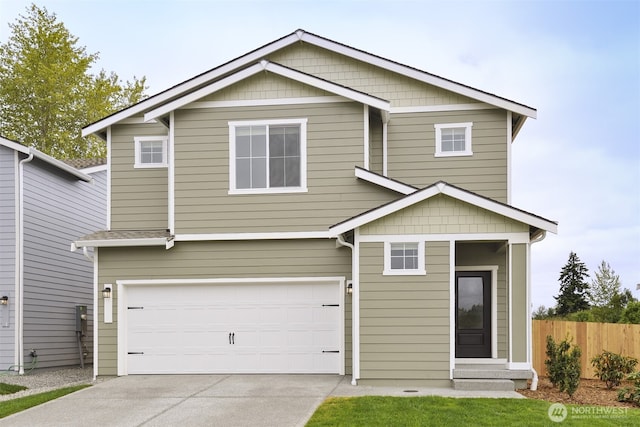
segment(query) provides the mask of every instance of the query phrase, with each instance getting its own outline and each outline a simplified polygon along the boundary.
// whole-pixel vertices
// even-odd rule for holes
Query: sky
[[[123,79],[146,76],[150,96],[301,28],[330,39],[537,108],[539,117],[527,120],[512,148],[512,205],[560,223],[559,232],[532,246],[532,306],[554,306],[559,292],[559,275],[572,250],[588,266],[591,281],[603,259],[619,275],[623,286],[640,298],[635,284],[640,284],[640,1],[478,1],[360,0],[321,1],[87,0],[42,0],[34,2],[54,13],[91,53],[101,54],[95,67],[115,72]],[[31,1],[0,0],[0,43],[6,42],[10,34],[9,24],[26,11]]]

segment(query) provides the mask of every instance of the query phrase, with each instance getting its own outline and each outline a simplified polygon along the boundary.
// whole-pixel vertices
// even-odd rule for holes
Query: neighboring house
[[[511,144],[527,118],[536,118],[535,109],[300,30],[83,128],[83,135],[95,134],[107,141],[109,173],[108,229],[79,238],[72,248],[95,248],[97,306],[95,375],[210,373],[330,373],[352,375],[352,382],[420,384],[465,387],[490,387],[521,387],[531,375],[530,302],[530,245],[558,228],[556,223],[511,206]]]
[[[79,346],[76,331],[76,305],[86,306],[87,326],[93,325],[93,298],[92,285],[94,281],[92,264],[88,263],[82,253],[69,253],[69,242],[80,233],[86,233],[104,225],[106,220],[106,165],[85,164],[88,168],[76,169],[37,150],[0,137],[0,369],[22,372],[33,367],[54,367],[81,364],[80,353],[87,353],[87,362],[91,362],[93,347],[93,330],[89,327]]]

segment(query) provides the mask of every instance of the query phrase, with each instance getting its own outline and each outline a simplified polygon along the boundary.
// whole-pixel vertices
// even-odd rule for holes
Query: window
[[[422,275],[426,274],[425,268],[424,249],[424,242],[385,242],[384,270],[383,275]]]
[[[438,124],[434,125],[436,134],[435,137],[436,141],[435,152],[435,157],[456,156],[468,156],[472,155],[471,142],[471,133],[472,123],[454,123],[450,124]]]
[[[147,136],[143,137],[134,137],[135,149],[135,168],[148,168],[167,167],[167,137],[159,136]]]
[[[306,119],[295,119],[293,120],[272,120],[248,122],[230,122],[230,193],[234,194],[253,193],[265,193],[302,192],[306,190]]]

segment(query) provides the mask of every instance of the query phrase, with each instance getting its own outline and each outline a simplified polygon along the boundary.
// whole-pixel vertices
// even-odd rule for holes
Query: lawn
[[[0,383],[0,395],[4,395],[11,394],[27,389],[27,387],[11,384],[4,383]]]
[[[47,392],[32,395],[5,401],[0,404],[0,418],[3,418],[13,414],[63,396],[90,386],[89,384],[84,384],[82,385],[67,387]]]
[[[562,423],[553,423],[547,414],[551,403],[532,399],[449,398],[432,396],[420,397],[391,397],[367,396],[346,398],[329,398],[320,406],[309,421],[306,427],[329,426],[442,426],[455,424],[461,426],[471,425],[478,426],[571,426],[640,426],[640,410],[636,409],[567,405],[568,416]]]

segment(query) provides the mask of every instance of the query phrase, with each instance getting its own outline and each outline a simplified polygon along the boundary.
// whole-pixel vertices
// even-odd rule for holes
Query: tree
[[[552,307],[547,308],[543,305],[540,305],[532,314],[532,318],[536,320],[541,320],[550,319],[556,316],[555,309]]]
[[[27,10],[26,16],[20,15],[11,26],[11,34],[7,42],[0,46],[0,135],[16,140],[58,158],[98,157],[104,156],[106,149],[103,143],[93,136],[85,138],[81,137],[81,127],[144,98],[145,79],[122,82],[115,73],[102,70],[94,75],[90,73],[90,68],[98,58],[98,53],[88,54],[85,47],[78,45],[78,38],[72,35],[55,14],[49,14],[46,8],[40,8],[33,4]]]
[[[620,323],[625,323],[640,324],[640,302],[636,301],[632,301],[628,303],[621,316]]]
[[[611,268],[609,264],[603,260],[595,273],[595,278],[591,283],[589,293],[589,301],[592,306],[597,307],[605,307],[609,306],[616,295],[620,294],[621,286],[619,276]]]
[[[559,295],[554,297],[557,301],[556,312],[559,316],[565,316],[571,313],[589,309],[589,304],[587,300],[589,294],[588,283],[584,280],[588,277],[588,270],[585,264],[579,260],[578,256],[572,251],[566,265],[562,268],[559,279],[560,285],[560,291]]]

